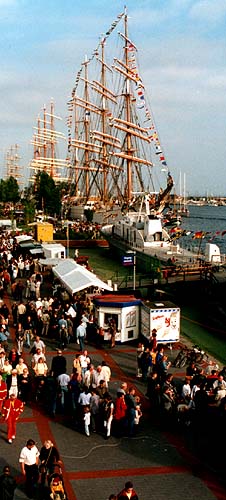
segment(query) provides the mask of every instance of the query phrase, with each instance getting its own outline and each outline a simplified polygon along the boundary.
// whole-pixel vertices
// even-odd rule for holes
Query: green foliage
[[[91,223],[93,220],[93,215],[94,213],[92,209],[89,208],[84,210],[84,214],[88,223],[89,222]]]
[[[19,201],[20,197],[19,188],[17,181],[14,177],[11,176],[5,180],[1,179],[0,182],[0,201],[7,202],[11,202],[15,204],[15,203]]]
[[[51,176],[49,176],[46,172],[42,172],[37,175],[36,179],[35,188],[35,193],[34,193],[37,203],[37,210],[43,210],[46,215],[54,216],[60,214],[61,209],[60,188],[56,186],[54,181]]]
[[[35,211],[36,205],[35,200],[27,200],[29,199],[23,201],[25,202],[23,203],[24,207],[24,214],[25,222],[26,224],[30,223],[34,221]]]

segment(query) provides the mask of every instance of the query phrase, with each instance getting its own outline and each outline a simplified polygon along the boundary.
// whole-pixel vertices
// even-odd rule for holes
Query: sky
[[[148,91],[152,110],[166,158],[175,183],[179,183],[179,175],[186,176],[186,194],[190,196],[226,196],[226,0],[127,0],[126,4],[129,18],[129,34],[139,51],[140,73]],[[0,0],[0,65],[0,178],[4,178],[5,159],[6,153],[14,143],[19,145],[20,164],[26,178],[29,171],[29,163],[33,151],[31,141],[37,117],[44,105],[54,98],[56,114],[63,118],[59,128],[66,134],[67,102],[73,88],[76,75],[86,54],[90,55],[97,45],[99,38],[123,10],[125,1],[113,0]]]

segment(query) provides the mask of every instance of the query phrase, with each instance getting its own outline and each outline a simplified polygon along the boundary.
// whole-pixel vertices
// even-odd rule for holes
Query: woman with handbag
[[[18,322],[15,337],[16,337],[17,347],[17,352],[19,356],[21,356],[23,351],[23,344],[25,339],[24,338],[24,330],[23,326],[21,322]]]
[[[56,448],[51,441],[52,440],[46,440],[43,445],[40,451],[40,457],[39,455],[40,461],[41,463],[39,467],[39,471],[41,475],[41,485],[43,486],[45,485],[46,477],[48,477],[55,472],[54,470],[56,465],[60,463],[60,458],[58,450]]]

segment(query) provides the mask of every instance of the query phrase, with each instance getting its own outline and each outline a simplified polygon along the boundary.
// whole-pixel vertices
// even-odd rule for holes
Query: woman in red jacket
[[[124,433],[125,429],[126,419],[127,406],[125,401],[124,392],[123,390],[118,390],[117,395],[116,402],[115,400],[114,417],[114,423],[115,435],[118,437],[122,437]]]
[[[23,402],[16,398],[15,394],[11,393],[8,399],[5,399],[2,410],[2,415],[7,424],[7,438],[9,443],[11,444],[15,438],[16,434],[16,422],[18,419],[20,414],[23,412],[24,406]]]

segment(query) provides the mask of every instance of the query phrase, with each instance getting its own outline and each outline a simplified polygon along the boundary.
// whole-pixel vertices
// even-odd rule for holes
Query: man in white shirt
[[[108,383],[110,382],[111,374],[111,370],[110,368],[105,361],[102,361],[101,366],[101,371],[102,379],[106,381],[106,385],[108,388]]]
[[[21,469],[22,475],[26,476],[26,482],[25,484],[27,496],[30,498],[33,498],[35,486],[37,485],[39,477],[38,465],[39,457],[39,453],[38,449],[35,444],[35,440],[29,439],[27,442],[25,447],[23,447],[20,453],[19,462],[21,465]]]
[[[84,378],[85,373],[88,368],[88,364],[89,365],[91,361],[89,356],[87,350],[84,350],[83,354],[80,355],[79,358],[82,371],[82,377]]]
[[[80,322],[80,323],[76,330],[76,337],[79,342],[80,347],[80,351],[83,351],[84,349],[84,345],[86,334],[86,325],[83,321],[82,318]]]
[[[60,374],[57,378],[58,383],[60,388],[61,402],[62,409],[64,410],[65,406],[65,395],[67,395],[68,391],[68,385],[70,381],[70,377],[68,374],[64,373],[62,374]]]
[[[37,349],[41,349],[42,354],[45,354],[45,345],[43,341],[41,340],[39,336],[36,336],[34,343],[33,341],[33,346],[36,350],[37,352]]]

